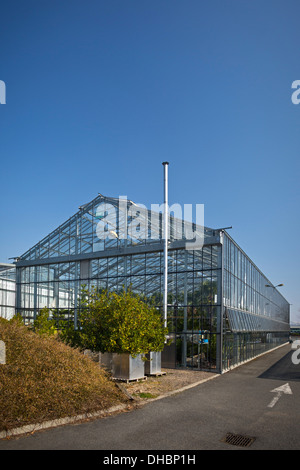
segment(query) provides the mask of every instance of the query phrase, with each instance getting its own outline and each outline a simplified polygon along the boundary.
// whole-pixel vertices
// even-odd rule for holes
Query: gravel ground
[[[209,379],[215,375],[217,375],[213,372],[171,369],[161,369],[164,375],[156,377],[147,377],[146,380],[142,380],[128,383],[123,382],[122,385],[137,401],[143,401],[159,397],[166,394],[179,390],[184,387],[201,382],[201,381]]]

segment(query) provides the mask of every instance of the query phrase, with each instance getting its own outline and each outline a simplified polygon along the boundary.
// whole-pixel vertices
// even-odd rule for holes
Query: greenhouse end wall
[[[163,251],[105,257],[105,252],[98,258],[81,261],[18,267],[18,310],[22,315],[26,323],[31,323],[42,308],[47,307],[54,313],[60,311],[65,318],[75,322],[80,308],[78,298],[83,284],[89,291],[93,288],[117,292],[130,288],[133,293],[138,295],[162,312],[163,308]],[[173,353],[172,367],[186,367],[196,369],[216,369],[218,355],[217,350],[220,346],[220,326],[219,322],[221,302],[221,248],[216,245],[210,245],[198,250],[170,249],[168,256],[168,319],[167,324]]]

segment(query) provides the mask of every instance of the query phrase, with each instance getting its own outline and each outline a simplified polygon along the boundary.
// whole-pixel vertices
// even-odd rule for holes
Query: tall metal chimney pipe
[[[167,327],[167,305],[168,283],[168,234],[169,230],[168,223],[169,210],[168,201],[168,168],[169,162],[163,162],[164,170],[164,283],[163,306],[163,310],[164,326]]]

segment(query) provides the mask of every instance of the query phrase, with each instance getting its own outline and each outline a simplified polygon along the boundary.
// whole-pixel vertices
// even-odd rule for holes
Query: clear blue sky
[[[0,261],[5,263],[11,257],[20,255],[76,212],[79,206],[102,194],[115,197],[122,195],[148,206],[163,201],[163,161],[168,159],[170,203],[205,204],[205,225],[213,227],[233,226],[230,234],[274,284],[283,283],[282,293],[291,304],[292,320],[300,320],[299,192],[300,106],[291,103],[292,81],[300,79],[300,5],[299,0],[87,0],[2,0],[0,7],[0,79],[6,83],[6,105],[0,105],[1,202]]]

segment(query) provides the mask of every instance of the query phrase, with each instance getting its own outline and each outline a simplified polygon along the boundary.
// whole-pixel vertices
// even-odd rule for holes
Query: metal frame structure
[[[0,263],[0,317],[8,319],[12,318],[15,313],[15,302],[16,280],[16,268],[14,264]]]
[[[25,323],[32,322],[42,307],[47,307],[53,312],[57,310],[77,326],[80,291],[82,285],[116,291],[130,288],[160,309],[163,318],[166,309],[170,344],[166,345],[162,357],[162,366],[179,367],[221,372],[272,347],[287,341],[289,330],[289,305],[276,288],[271,289],[264,286],[270,282],[238,246],[223,228],[215,230],[190,223],[187,231],[184,220],[168,215],[168,245],[164,236],[164,223],[163,212],[155,212],[124,198],[110,198],[99,194],[94,200],[80,207],[77,213],[16,260],[16,311],[23,316]],[[187,249],[187,241],[193,238],[195,234],[203,241],[193,249]]]
[[[264,352],[288,341],[290,329],[290,304],[231,237],[224,231],[222,244],[223,250],[223,316],[223,330],[224,345],[222,353],[222,370],[226,370]]]

